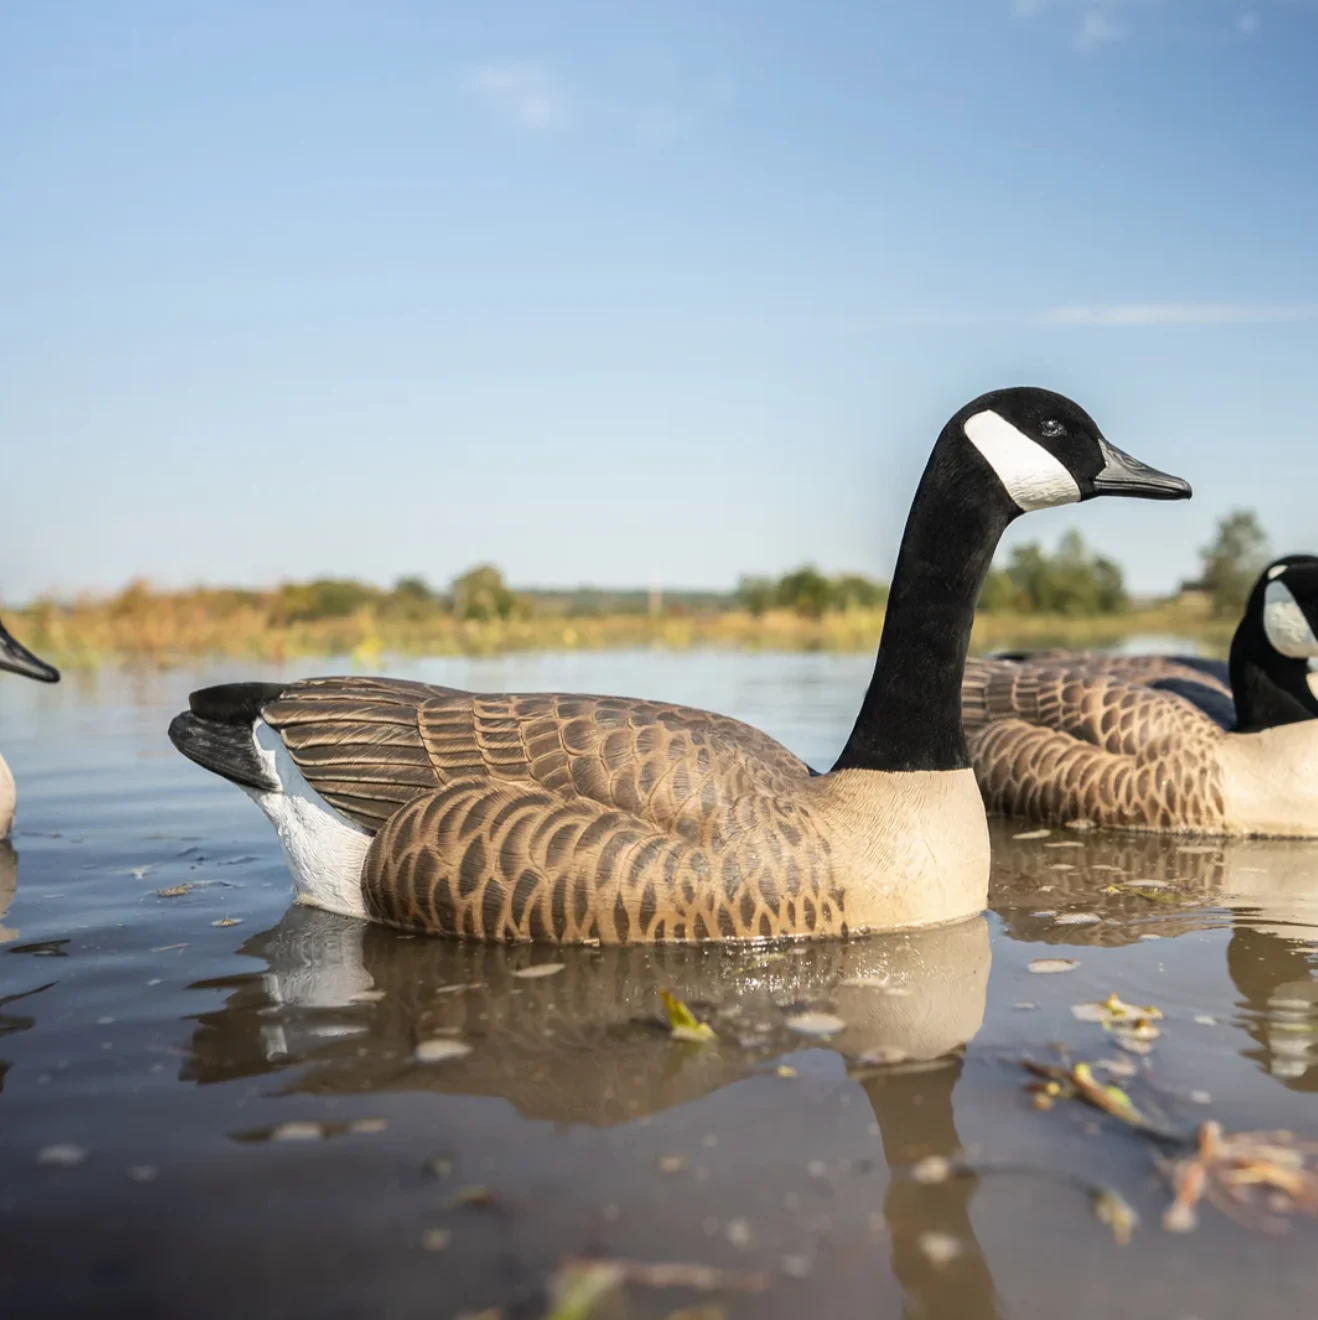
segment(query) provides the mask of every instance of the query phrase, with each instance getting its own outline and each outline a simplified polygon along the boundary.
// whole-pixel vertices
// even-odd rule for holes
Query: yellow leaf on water
[[[565,1266],[550,1282],[551,1306],[544,1320],[587,1320],[598,1302],[619,1287],[625,1276],[621,1268],[609,1262],[591,1262]]]
[[[708,1024],[700,1022],[686,1005],[667,990],[661,989],[659,992],[664,1005],[673,1038],[698,1043],[707,1043],[717,1040],[716,1034]]]

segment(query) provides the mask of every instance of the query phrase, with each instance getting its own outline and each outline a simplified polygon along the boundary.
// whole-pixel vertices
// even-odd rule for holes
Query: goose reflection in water
[[[505,948],[412,938],[297,905],[274,928],[248,941],[240,951],[267,963],[265,972],[199,985],[230,991],[224,1007],[199,1017],[182,1074],[199,1085],[282,1071],[284,1094],[349,1095],[416,1090],[502,1098],[527,1119],[610,1128],[683,1106],[767,1069],[770,1060],[820,1042],[843,1057],[871,1105],[890,1174],[883,1206],[890,1236],[891,1268],[911,1314],[956,1315],[985,1320],[1000,1314],[997,1293],[968,1215],[978,1179],[962,1177],[931,1185],[913,1180],[906,1167],[928,1156],[954,1157],[961,1149],[951,1099],[961,1073],[963,1048],[983,1022],[990,961],[988,926],[983,916],[947,927],[851,942],[824,942],[745,950],[672,946],[590,949]],[[717,1043],[700,1045],[671,1041],[658,1017],[658,988],[669,988],[718,1030]],[[472,1051],[436,1067],[414,1061],[419,1040],[459,1037]],[[803,1039],[788,1023],[805,1012],[833,1014],[846,1024],[822,1042]],[[926,1245],[935,1233],[958,1244],[955,1260],[936,1263]],[[801,1143],[820,1119],[801,1091]],[[562,969],[540,979],[516,974],[546,960],[562,961]],[[783,1149],[799,1149],[787,1131]]]
[[[1149,934],[1166,938],[1229,925],[1231,933],[1226,952],[1227,971],[1241,999],[1238,1024],[1257,1046],[1240,1051],[1276,1079],[1295,1091],[1318,1091],[1318,849],[1309,841],[1275,839],[1179,839],[1150,834],[1056,834],[1057,849],[1041,848],[1037,839],[1016,839],[1008,826],[994,824],[995,877],[990,901],[1012,937],[1020,940],[1106,947],[1126,946]],[[1083,907],[1104,919],[1091,925],[1056,925],[1053,914]]]

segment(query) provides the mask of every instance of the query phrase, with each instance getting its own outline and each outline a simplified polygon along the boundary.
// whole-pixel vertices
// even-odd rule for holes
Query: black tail
[[[275,791],[281,786],[266,771],[253,740],[253,727],[264,705],[276,699],[284,690],[284,684],[238,683],[209,687],[193,693],[189,697],[190,710],[176,716],[169,726],[169,737],[177,749],[194,762],[236,784],[262,791]]]

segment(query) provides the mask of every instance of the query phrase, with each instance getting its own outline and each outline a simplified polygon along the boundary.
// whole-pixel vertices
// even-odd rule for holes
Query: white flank
[[[1035,441],[993,410],[985,410],[970,417],[964,424],[965,434],[992,467],[1012,500],[1025,512],[1080,501],[1080,491],[1075,479],[1060,461]]]
[[[265,769],[282,787],[269,792],[245,788],[276,828],[300,901],[347,916],[366,917],[361,890],[361,869],[372,838],[335,811],[306,780],[287,751],[278,732],[261,719],[254,724],[254,742]]]
[[[1318,656],[1318,642],[1306,617],[1287,586],[1281,580],[1272,580],[1266,588],[1263,615],[1264,630],[1271,645],[1281,654],[1291,658],[1305,658]]]

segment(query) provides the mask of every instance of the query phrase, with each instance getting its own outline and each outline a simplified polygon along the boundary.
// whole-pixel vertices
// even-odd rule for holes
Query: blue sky
[[[139,573],[165,584],[420,572],[441,583],[474,561],[494,559],[515,582],[716,585],[812,559],[827,570],[889,571],[916,476],[945,417],[984,388],[1029,381],[1071,393],[1120,446],[1192,479],[1197,499],[1179,507],[1108,501],[1021,519],[1011,536],[1052,539],[1074,524],[1149,590],[1190,572],[1216,517],[1235,504],[1257,508],[1281,551],[1318,549],[1312,498],[1318,478],[1318,5],[1311,0],[946,0],[922,3],[336,3],[26,1],[0,7],[0,435],[6,462],[0,589],[11,602],[43,589],[110,588]]]

